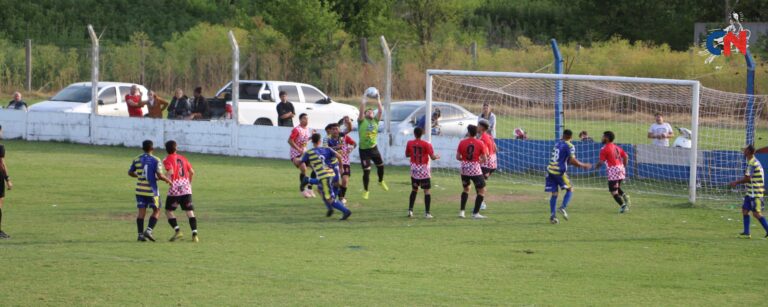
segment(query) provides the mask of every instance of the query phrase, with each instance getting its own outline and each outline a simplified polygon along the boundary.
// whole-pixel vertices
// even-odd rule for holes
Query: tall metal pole
[[[27,92],[31,92],[32,90],[32,40],[27,38],[26,43],[26,85],[25,83]]]
[[[95,138],[95,127],[94,120],[98,112],[98,91],[99,69],[99,39],[94,31],[93,26],[89,24],[87,27],[92,43],[92,71],[91,100],[90,129],[90,136],[91,142],[93,145]]]
[[[746,121],[746,145],[754,144],[755,122],[754,106],[755,98],[754,93],[755,71],[756,66],[754,60],[751,55],[748,49],[745,55],[747,65],[746,94],[749,95],[747,104],[745,117]]]
[[[556,80],[555,91],[555,128],[554,126],[555,134],[555,140],[560,140],[563,129],[563,111],[564,113],[563,104],[563,80]],[[551,45],[555,61],[554,66],[555,70],[555,74],[563,74],[563,61],[561,53],[557,43],[555,39],[551,39]]]
[[[384,98],[386,121],[385,125],[387,134],[391,134],[391,119],[390,115],[391,105],[391,98],[392,76],[392,64],[391,51],[384,36],[380,36],[380,40],[383,52],[385,57],[386,63],[385,90],[384,94]]]
[[[700,90],[701,86],[699,82],[696,82],[692,88],[692,103],[691,142],[690,155],[689,159],[690,163],[689,182],[689,202],[693,204],[696,201],[697,187],[698,146],[699,116]]]
[[[232,59],[233,63],[232,68],[232,81],[231,85],[232,93],[231,91],[232,101],[232,122],[233,128],[231,149],[234,155],[238,155],[239,143],[239,82],[240,68],[239,64],[240,56],[239,46],[233,31],[229,31],[228,35],[232,49]]]

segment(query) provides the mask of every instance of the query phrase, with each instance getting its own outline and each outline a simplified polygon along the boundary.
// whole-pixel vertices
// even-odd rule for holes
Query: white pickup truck
[[[279,92],[283,91],[287,92],[288,99],[293,105],[297,115],[293,120],[294,126],[299,124],[298,114],[307,113],[310,118],[310,128],[322,129],[329,123],[339,122],[345,116],[349,116],[354,123],[359,115],[356,107],[336,102],[312,85],[301,83],[278,81],[241,80],[239,84],[239,123],[243,124],[266,125],[277,126],[277,112],[276,108],[279,101]],[[216,93],[216,98],[225,100],[229,103],[231,99],[231,81]]]
[[[72,84],[61,90],[50,99],[30,106],[29,112],[62,112],[85,113],[91,113],[91,82],[82,82]],[[97,111],[99,115],[116,116],[128,116],[127,105],[124,100],[125,95],[129,93],[132,83],[108,82],[98,82],[98,107]],[[147,100],[147,90],[143,85],[138,85],[141,92],[143,101]],[[145,105],[143,113],[147,113],[147,109]]]

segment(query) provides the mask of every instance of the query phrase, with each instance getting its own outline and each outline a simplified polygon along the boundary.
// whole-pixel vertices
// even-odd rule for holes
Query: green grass
[[[360,200],[360,170],[355,167],[350,192],[350,208],[355,212],[348,223],[325,218],[323,206],[318,199],[302,200],[296,190],[296,171],[285,161],[189,154],[198,174],[194,188],[202,242],[166,242],[172,231],[164,220],[155,231],[161,242],[135,243],[133,180],[125,174],[132,158],[139,153],[137,149],[7,141],[7,159],[16,188],[7,194],[2,228],[14,238],[0,242],[3,267],[0,271],[0,301],[4,305],[385,305],[757,305],[763,303],[767,279],[763,267],[768,241],[735,239],[741,227],[739,211],[718,206],[688,206],[682,199],[633,194],[633,212],[620,216],[607,191],[577,190],[571,206],[571,221],[549,225],[547,199],[540,186],[516,185],[491,180],[487,221],[456,219],[460,186],[457,178],[436,178],[433,194],[434,220],[405,218],[409,186],[408,169],[387,167],[387,177],[392,191],[386,193],[373,185],[369,202]],[[189,235],[187,220],[181,217],[181,228]],[[417,216],[422,216],[421,195],[417,203]],[[758,238],[764,232],[756,225],[752,231]]]

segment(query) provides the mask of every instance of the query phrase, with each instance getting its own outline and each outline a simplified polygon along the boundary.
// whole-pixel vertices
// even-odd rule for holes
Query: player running
[[[481,165],[481,169],[483,173],[484,179],[487,181],[491,175],[496,170],[497,166],[497,148],[493,137],[490,130],[490,125],[488,121],[484,119],[481,119],[478,124],[478,129],[479,139],[483,142],[486,147],[488,151],[488,158]],[[485,210],[487,206],[484,200],[481,205],[481,210]]]
[[[621,185],[626,175],[626,167],[628,164],[628,155],[621,147],[614,144],[615,134],[611,131],[604,131],[602,138],[602,142],[604,145],[599,154],[599,160],[594,169],[599,170],[602,165],[606,163],[606,170],[608,181],[608,187],[610,192],[620,208],[618,213],[624,213],[630,210],[630,197],[621,189]]]
[[[439,155],[435,154],[432,145],[425,141],[421,140],[424,130],[420,127],[416,127],[414,130],[415,139],[408,141],[405,154],[410,160],[412,191],[410,195],[409,201],[408,218],[413,217],[413,209],[419,188],[424,189],[425,218],[430,219],[434,217],[430,214],[431,197],[430,191],[431,185],[431,178],[430,159],[435,160],[439,159]]]
[[[197,227],[197,222],[192,201],[192,187],[191,185],[195,172],[192,166],[184,156],[177,153],[177,142],[170,140],[164,144],[168,155],[162,162],[166,171],[167,175],[171,179],[172,183],[167,195],[165,212],[168,222],[174,231],[174,235],[168,240],[172,242],[181,239],[183,235],[177,222],[174,212],[179,206],[187,215],[192,233],[193,242],[199,242]]]
[[[349,179],[351,175],[351,165],[349,155],[356,146],[356,142],[348,134],[340,133],[340,127],[337,123],[328,124],[327,131],[328,136],[324,141],[325,146],[331,148],[342,156],[340,163],[340,172],[341,177],[338,197],[345,205],[347,201],[345,198]],[[347,131],[351,131],[351,123],[349,117],[345,117],[343,122],[348,126]]]
[[[383,113],[383,109],[380,96],[377,99],[378,112],[374,115],[373,109],[366,109],[366,105],[368,97],[363,95],[359,112],[358,120],[359,138],[360,142],[359,147],[359,151],[361,163],[363,170],[363,184],[364,190],[362,198],[367,200],[369,197],[369,186],[371,166],[371,160],[376,165],[379,185],[386,191],[390,190],[384,180],[384,166],[383,161],[377,147],[377,142],[379,126]]]
[[[336,199],[336,194],[333,188],[334,170],[330,167],[326,161],[340,160],[341,155],[329,148],[322,146],[322,139],[320,134],[315,133],[311,137],[313,148],[306,151],[301,157],[301,161],[310,165],[317,175],[318,189],[328,210],[326,216],[329,217],[333,214],[333,208],[334,208],[344,213],[340,220],[347,220],[352,212],[346,208],[341,201]],[[304,178],[302,182],[302,187],[310,182],[310,178]]]
[[[310,132],[308,126],[308,116],[305,112],[299,115],[300,124],[293,128],[287,142],[290,146],[290,158],[293,163],[300,171],[300,187],[305,187],[302,184],[303,180],[306,176],[306,169],[308,165],[301,162],[301,158],[304,152],[310,137]],[[300,191],[304,197],[315,197],[315,195],[310,184],[306,190],[302,188]],[[311,176],[315,179],[315,173],[313,172]]]
[[[157,185],[157,178],[171,185],[171,181],[163,174],[160,166],[161,160],[153,155],[154,148],[152,140],[145,140],[142,144],[143,154],[134,159],[127,174],[137,179],[137,185],[135,190],[138,212],[136,221],[138,232],[138,241],[155,240],[152,231],[156,224],[160,214],[159,210],[161,206],[159,198],[159,189]],[[146,210],[149,206],[153,211],[149,220],[148,227],[144,231],[144,219],[146,215]]]
[[[476,219],[484,219],[485,217],[479,213],[481,205],[484,199],[485,189],[485,181],[480,163],[486,162],[488,152],[483,142],[477,139],[477,126],[473,125],[467,126],[468,136],[460,142],[457,150],[456,159],[460,161],[461,165],[461,178],[463,189],[461,196],[461,203],[459,217],[464,219],[467,200],[468,202],[470,181],[473,183],[477,194],[472,217]]]
[[[7,166],[5,162],[5,150],[4,145],[0,144],[0,178],[3,182],[0,182],[0,225],[2,221],[2,209],[4,202],[5,194],[5,190],[6,186],[9,191],[13,188],[13,185],[8,174],[8,170]],[[9,235],[2,231],[0,227],[0,239],[10,239]],[[0,125],[0,136],[2,131],[2,127]]]
[[[588,163],[583,163],[576,159],[575,149],[574,145],[570,142],[573,133],[570,129],[564,130],[562,139],[557,142],[552,150],[550,163],[547,168],[547,175],[545,185],[545,192],[551,192],[550,205],[550,223],[555,224],[560,223],[556,216],[556,207],[559,189],[567,190],[566,191],[562,204],[559,210],[565,219],[568,220],[568,215],[566,211],[567,206],[571,198],[573,189],[567,174],[568,164],[585,169],[589,169],[593,166]]]
[[[752,212],[753,216],[759,221],[766,232],[765,238],[768,239],[768,223],[765,218],[761,213],[764,208],[764,193],[765,189],[764,178],[764,171],[762,165],[755,157],[755,149],[753,145],[748,145],[743,149],[743,153],[747,161],[747,165],[744,176],[742,179],[731,182],[729,186],[734,187],[740,184],[746,184],[746,194],[743,201],[742,210],[744,230],[740,235],[741,238],[751,239],[750,228],[750,218],[749,213]]]

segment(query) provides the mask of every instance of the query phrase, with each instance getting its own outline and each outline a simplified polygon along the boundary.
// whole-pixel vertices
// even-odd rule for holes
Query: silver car
[[[444,102],[432,102],[433,111],[440,109],[440,117],[437,122],[437,129],[433,129],[433,135],[437,135],[457,137],[463,137],[466,133],[466,127],[471,124],[477,124],[478,120],[478,116],[458,105]],[[426,101],[403,101],[392,103],[390,108],[392,131],[402,135],[411,135],[417,122],[425,115]],[[384,127],[383,122],[381,127]]]

